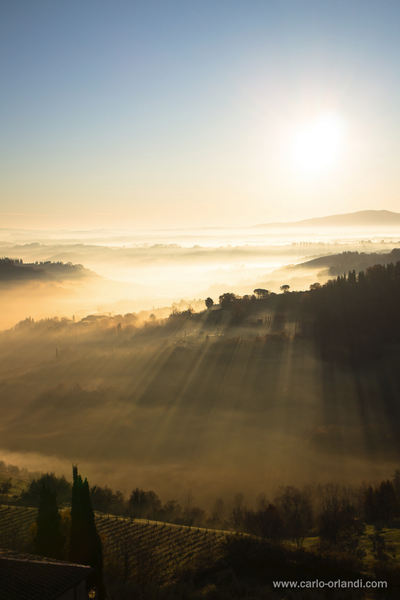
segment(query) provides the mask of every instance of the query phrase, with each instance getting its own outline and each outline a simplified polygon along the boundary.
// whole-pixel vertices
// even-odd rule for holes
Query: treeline
[[[319,343],[323,356],[327,358],[331,357],[358,361],[382,355],[386,344],[399,342],[400,338],[400,313],[398,309],[400,298],[400,260],[396,264],[390,263],[385,266],[377,264],[357,274],[355,270],[329,281],[322,286],[313,284],[309,293],[303,295],[302,302],[303,329],[305,333],[313,336]],[[310,328],[309,315],[313,315]]]
[[[219,561],[214,554],[199,556],[179,577],[180,584],[190,582],[190,589],[177,587],[175,598],[197,598],[194,590],[204,588],[204,581],[209,581],[215,591],[213,597],[218,598],[217,589],[225,590],[225,597],[235,597],[233,582],[244,581],[240,588],[249,592],[255,581],[260,585],[277,580],[340,579],[374,578],[387,581],[393,591],[400,587],[400,571],[396,562],[396,548],[382,534],[382,526],[400,517],[400,470],[396,470],[392,478],[375,483],[364,482],[354,488],[333,483],[320,485],[280,486],[271,503],[263,493],[258,496],[256,508],[248,507],[242,494],[236,494],[232,503],[227,506],[221,498],[217,499],[209,516],[202,510],[203,520],[199,525],[220,528],[227,526],[235,532],[247,533],[251,536],[227,536],[221,548]],[[31,531],[31,551],[54,558],[65,557],[80,564],[90,564],[96,568],[93,584],[102,589],[102,557],[100,539],[96,531],[92,510],[96,501],[112,508],[118,504],[135,511],[138,518],[155,516],[165,508],[156,494],[135,488],[127,502],[123,501],[123,495],[106,487],[94,486],[90,490],[87,481],[83,482],[74,467],[74,487],[62,477],[46,474],[32,484],[27,492],[36,496],[40,486],[38,519]],[[106,566],[108,597],[113,598],[131,588],[136,592],[122,597],[141,597],[135,583],[154,585],[154,571],[144,572],[153,556],[144,545],[141,551],[146,560],[131,573],[133,579],[117,566],[118,556],[108,556]],[[57,492],[52,490],[51,486],[66,498],[68,489],[72,497],[72,509],[59,514],[56,505]],[[374,525],[374,532],[367,535],[372,552],[367,560],[365,538],[366,523]],[[319,544],[310,549],[302,548],[305,537],[319,538]],[[195,509],[190,493],[187,499],[187,508]],[[125,567],[129,557],[125,546],[124,553]],[[255,578],[249,588],[248,577]],[[260,597],[253,591],[251,597]],[[103,588],[100,597],[105,597]]]
[[[19,468],[18,466],[7,463],[4,461],[0,460],[0,474],[6,475],[15,479],[27,480],[31,480],[39,477],[43,474],[39,472],[32,472],[24,468]]]
[[[55,262],[49,261],[30,263],[24,263],[22,259],[5,257],[0,259],[0,281],[39,280],[47,280],[67,278],[75,279],[90,276],[98,277],[97,274],[85,268],[81,265],[75,265],[71,262],[65,263],[61,261]]]
[[[356,270],[357,272],[361,271],[365,271],[370,267],[376,264],[381,264],[385,265],[398,260],[400,256],[400,249],[397,248],[386,254],[371,253],[345,252],[339,255],[332,257],[333,262],[329,269],[329,274],[332,276],[337,276],[349,271]]]
[[[280,486],[273,501],[269,502],[263,493],[258,496],[256,509],[247,507],[241,494],[235,496],[233,507],[230,511],[224,524],[239,532],[251,534],[263,540],[291,540],[300,547],[306,537],[319,537],[322,542],[356,550],[358,545],[353,543],[357,537],[364,533],[366,524],[376,524],[400,517],[400,469],[391,478],[377,483],[363,482],[358,486],[353,487],[332,483],[314,485],[309,483],[300,488],[293,486]],[[222,513],[221,500],[217,500],[212,514],[216,523],[220,523]]]
[[[253,534],[263,540],[274,539],[291,539],[298,545],[302,544],[304,538],[313,535],[335,544],[363,531],[366,524],[400,517],[400,470],[396,470],[392,478],[376,483],[364,482],[354,487],[346,487],[336,483],[320,484],[307,484],[300,488],[295,486],[282,486],[277,490],[273,501],[269,501],[264,493],[259,493],[255,508],[248,506],[242,493],[237,493],[231,502],[226,503],[222,498],[216,499],[209,514],[195,503],[190,491],[183,508],[175,498],[163,503],[155,492],[135,488],[126,501],[121,491],[114,491],[110,487],[94,485],[90,490],[90,499],[93,510],[104,513],[118,515],[130,518],[145,519],[182,525],[195,526]],[[21,501],[38,506],[43,485],[55,494],[60,505],[69,504],[73,485],[63,476],[57,477],[53,472],[32,481],[26,491],[21,494]]]
[[[388,253],[369,253],[354,251],[345,251],[341,253],[322,256],[309,260],[294,267],[290,267],[290,269],[328,269],[328,274],[335,277],[352,270],[361,271],[366,271],[367,268],[377,264],[381,264],[385,265],[392,262],[395,262],[400,259],[400,249],[396,248]]]
[[[145,491],[136,487],[126,501],[122,492],[113,490],[107,486],[94,485],[90,490],[90,498],[93,510],[104,513],[133,518],[153,520],[191,526],[192,525],[198,526],[206,522],[206,514],[204,510],[194,505],[192,496],[189,492],[185,507],[181,506],[177,500],[171,499],[163,503],[154,491]],[[57,494],[57,500],[60,505],[69,505],[73,485],[63,476],[57,476],[53,473],[46,473],[37,479],[33,479],[27,488],[20,496],[20,501],[31,506],[38,506],[43,485],[49,488],[52,492]]]
[[[241,296],[228,292],[219,296],[217,305],[212,298],[205,299],[207,308],[197,313],[190,306],[182,310],[176,306],[167,318],[158,318],[152,313],[145,322],[135,313],[111,315],[89,315],[79,321],[63,318],[44,319],[36,322],[30,318],[20,322],[13,330],[24,335],[28,332],[43,338],[62,333],[69,336],[82,335],[87,343],[108,344],[114,348],[128,348],[141,341],[161,343],[166,346],[178,338],[185,343],[190,342],[192,348],[206,341],[206,335],[215,336],[214,343],[222,334],[230,344],[232,338],[242,337],[250,341],[287,341],[290,335],[312,341],[323,359],[342,361],[354,367],[382,356],[387,352],[388,344],[396,344],[400,338],[400,260],[395,264],[375,265],[357,273],[353,270],[323,284],[313,283],[308,291],[291,291],[288,284],[282,285],[280,295],[258,287],[253,294]],[[180,351],[179,358],[185,353]]]
[[[5,267],[3,266],[10,267],[16,265],[21,265],[23,264],[23,260],[21,259],[13,259],[6,257],[4,258],[0,258],[0,267]]]
[[[354,362],[381,356],[386,345],[400,341],[400,312],[398,308],[400,300],[400,261],[383,265],[377,264],[357,273],[353,270],[323,284],[313,283],[308,292],[290,292],[290,285],[281,286],[282,294],[275,294],[263,289],[256,289],[252,295],[238,296],[232,293],[225,293],[218,298],[221,311],[227,311],[231,314],[230,326],[243,324],[260,314],[270,314],[272,332],[285,329],[285,323],[289,320],[296,321],[296,334],[316,340],[324,358],[350,359]]]
[[[14,328],[15,331],[25,331],[28,329],[33,332],[39,334],[45,331],[57,331],[69,329],[68,333],[84,333],[89,329],[97,329],[103,332],[104,330],[113,331],[120,331],[122,326],[124,327],[124,332],[132,332],[138,324],[138,316],[133,313],[126,313],[128,314],[111,316],[103,315],[88,315],[77,322],[74,317],[70,319],[66,317],[54,317],[37,320],[29,317],[17,323]]]

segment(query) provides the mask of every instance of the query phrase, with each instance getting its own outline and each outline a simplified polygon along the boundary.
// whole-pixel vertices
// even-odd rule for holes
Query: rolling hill
[[[400,213],[397,213],[385,210],[365,210],[352,213],[341,214],[323,217],[319,217],[293,222],[289,222],[269,223],[253,226],[253,228],[307,228],[326,227],[330,228],[345,227],[369,227],[373,228],[380,227],[400,227]]]

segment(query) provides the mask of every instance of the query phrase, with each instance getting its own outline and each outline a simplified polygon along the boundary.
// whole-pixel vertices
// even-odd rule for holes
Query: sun
[[[311,126],[299,133],[296,139],[294,147],[294,155],[297,162],[302,168],[310,171],[320,169],[331,165],[337,157],[340,147],[343,135],[343,124],[339,117],[332,115],[323,115],[314,122]]]

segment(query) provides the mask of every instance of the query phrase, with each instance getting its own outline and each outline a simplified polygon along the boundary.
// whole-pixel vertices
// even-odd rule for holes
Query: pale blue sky
[[[398,1],[319,2],[234,0],[151,1],[47,0],[3,0],[0,7],[0,159],[0,213],[2,227],[153,227],[247,225],[377,208],[399,211],[400,117],[400,5]],[[344,122],[346,131],[338,161],[323,171],[304,173],[293,161],[292,151],[297,132],[326,112],[337,114]]]

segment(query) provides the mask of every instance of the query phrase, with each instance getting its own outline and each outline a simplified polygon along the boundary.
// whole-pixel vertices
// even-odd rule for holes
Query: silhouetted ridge
[[[72,263],[54,262],[49,261],[23,264],[22,259],[14,259],[5,257],[0,259],[0,282],[5,281],[19,281],[38,280],[45,281],[69,279],[80,279],[86,277],[100,277],[95,273],[79,264],[73,265]]]
[[[254,226],[255,227],[345,227],[385,227],[400,226],[400,213],[397,213],[385,210],[366,210],[352,213],[341,214],[314,218],[293,222],[266,223]]]

